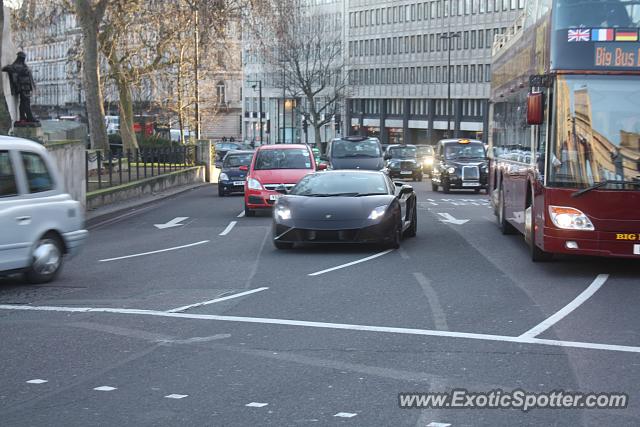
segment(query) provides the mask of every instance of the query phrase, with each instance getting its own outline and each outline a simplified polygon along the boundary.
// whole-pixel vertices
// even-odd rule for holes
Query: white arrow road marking
[[[587,300],[606,282],[609,277],[609,274],[599,274],[587,289],[586,289],[568,304],[551,316],[542,322],[521,335],[519,336],[522,338],[533,338],[539,335],[561,320],[577,308]]]
[[[163,229],[177,227],[185,225],[179,223],[181,222],[189,218],[190,217],[177,217],[163,224],[154,224],[155,227],[159,229]]]
[[[215,299],[211,300],[180,307],[166,311],[169,313],[176,313],[180,312],[196,307],[203,306],[232,299],[251,294],[269,289],[268,287],[263,287],[255,289]]]
[[[459,225],[461,225],[466,223],[470,220],[461,220],[454,218],[451,214],[447,213],[439,213],[437,214],[443,218],[443,219],[439,220],[444,223],[449,223]]]
[[[198,242],[194,243],[175,247],[169,248],[153,251],[142,253],[135,254],[124,256],[114,258],[102,259],[98,262],[107,262],[125,259],[144,256],[154,254],[176,250],[195,246],[204,244],[209,242],[209,240],[205,240]]]
[[[237,221],[231,221],[225,229],[218,235],[223,236],[224,236],[228,234],[234,227],[237,223]]]
[[[428,427],[449,427],[452,425],[449,423],[431,422],[431,423],[426,426]]]

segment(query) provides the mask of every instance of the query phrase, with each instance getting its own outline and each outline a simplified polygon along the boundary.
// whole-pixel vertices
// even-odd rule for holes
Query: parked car
[[[232,142],[219,142],[214,145],[215,155],[215,166],[220,167],[223,159],[228,152],[234,150],[242,150],[242,147],[240,143]]]
[[[348,136],[334,139],[327,144],[326,154],[320,158],[327,162],[329,169],[344,169],[383,170],[384,164],[382,146],[377,138],[361,136]]]
[[[417,156],[417,150],[415,145],[403,144],[404,145],[395,144],[388,147],[384,157],[387,162],[386,167],[387,172],[391,178],[402,178],[406,179],[410,178],[414,181],[422,181],[423,177],[423,170]]]
[[[429,145],[416,145],[418,160],[422,167],[423,173],[430,177],[432,170],[434,157],[434,153],[433,146]]]
[[[235,150],[227,152],[222,162],[221,171],[218,181],[218,195],[222,197],[229,193],[240,192],[244,192],[244,186],[246,177],[254,152],[250,151]]]
[[[400,183],[394,183],[384,172],[374,171],[339,170],[307,175],[291,190],[289,194],[278,199],[274,207],[273,220],[273,241],[276,248],[281,249],[291,248],[294,243],[381,243],[397,249],[402,238],[416,236],[417,224],[416,196],[411,186]]]
[[[432,178],[432,189],[437,192],[440,187],[446,194],[452,189],[471,189],[478,193],[481,189],[487,190],[488,176],[488,161],[484,145],[481,141],[465,139],[447,139],[439,141],[435,148],[434,163]]]
[[[276,144],[272,145],[264,145],[257,148],[251,163],[245,184],[244,197],[245,215],[249,217],[255,216],[256,210],[270,209],[279,197],[297,184],[302,177],[317,170],[326,169],[325,165],[317,165],[309,146],[302,144]]]
[[[0,136],[0,231],[0,274],[6,275],[23,271],[30,283],[45,283],[54,279],[61,269],[65,255],[74,255],[85,241],[88,233],[85,228],[83,208],[79,202],[72,200],[71,196],[64,192],[62,181],[50,156],[44,147],[34,142],[12,137]]]

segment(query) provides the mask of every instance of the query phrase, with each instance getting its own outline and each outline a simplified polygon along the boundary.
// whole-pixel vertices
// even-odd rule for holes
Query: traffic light
[[[302,124],[304,133],[307,133],[308,129],[308,122],[306,118],[304,119]]]
[[[270,134],[270,119],[267,119],[266,122],[265,132],[268,134]]]

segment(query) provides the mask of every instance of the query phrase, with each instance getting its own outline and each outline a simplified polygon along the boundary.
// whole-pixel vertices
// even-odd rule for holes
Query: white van
[[[38,143],[18,138],[0,136],[0,275],[24,272],[28,281],[32,283],[45,283],[54,279],[61,269],[64,255],[74,255],[86,240],[88,232],[85,228],[84,212],[80,203],[64,192],[62,181],[50,156],[46,149]]]

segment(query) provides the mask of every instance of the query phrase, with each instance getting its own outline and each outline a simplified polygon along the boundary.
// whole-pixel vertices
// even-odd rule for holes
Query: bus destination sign
[[[559,70],[640,71],[640,43],[638,29],[622,29],[600,28],[587,29],[579,28],[580,29],[558,30],[554,32],[552,43],[552,69]]]

